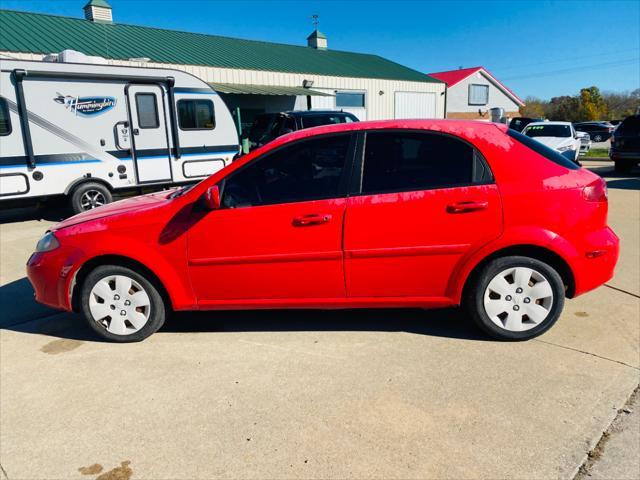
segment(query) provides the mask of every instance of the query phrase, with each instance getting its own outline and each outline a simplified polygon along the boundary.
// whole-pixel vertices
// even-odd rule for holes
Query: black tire
[[[138,272],[122,266],[114,265],[98,266],[86,276],[81,287],[81,311],[90,328],[104,339],[114,342],[122,343],[137,342],[145,339],[161,328],[165,320],[167,310],[165,302],[156,285]],[[143,327],[136,331],[124,335],[115,334],[107,330],[106,324],[110,324],[111,320],[105,319],[98,322],[91,313],[90,301],[93,287],[103,279],[117,275],[128,277],[141,286],[148,296],[149,302],[148,318]],[[116,307],[115,311],[127,307]]]
[[[547,331],[558,319],[563,309],[565,297],[565,289],[562,279],[556,270],[546,263],[529,257],[519,256],[510,256],[495,259],[487,263],[470,279],[463,296],[463,306],[474,321],[484,332],[496,339],[508,341],[519,341],[531,339]],[[553,300],[546,318],[534,327],[524,331],[512,331],[500,327],[491,320],[485,309],[484,302],[485,292],[490,282],[503,271],[516,267],[525,267],[540,273],[549,283],[553,296]]]
[[[616,160],[614,164],[614,169],[616,173],[626,174],[630,173],[633,167],[633,163],[628,161],[620,160]]]
[[[74,213],[79,213],[101,206],[96,204],[99,201],[101,205],[111,203],[113,199],[110,190],[103,184],[96,182],[85,182],[74,188],[70,196],[70,205]],[[95,199],[95,202],[90,202],[89,206],[86,203],[87,197],[91,197]]]

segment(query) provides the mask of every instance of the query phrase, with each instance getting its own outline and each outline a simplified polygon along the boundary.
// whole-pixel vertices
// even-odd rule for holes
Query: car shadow
[[[73,215],[73,213],[66,206],[60,205],[56,202],[39,205],[34,205],[25,207],[11,208],[0,210],[0,225],[5,224],[35,220],[40,221],[49,221],[58,222]]]
[[[622,179],[607,180],[607,187],[610,189],[636,190],[640,190],[640,178],[626,178]]]
[[[480,341],[491,341],[485,336],[458,309],[448,308],[435,310],[403,309],[312,310],[258,310],[236,311],[178,312],[169,317],[159,332],[165,333],[230,332],[313,332],[350,331],[401,332],[431,336]],[[22,333],[46,335],[60,338],[96,342],[102,341],[85,323],[80,315],[53,310],[35,302],[31,285],[25,277],[0,287],[0,306],[3,313],[0,323],[0,329]]]
[[[600,176],[606,179],[608,178],[623,179],[629,178],[632,179],[637,178],[640,173],[640,168],[636,167],[630,173],[626,174],[619,173],[615,172],[613,165],[607,165],[603,166],[588,166],[587,169]]]

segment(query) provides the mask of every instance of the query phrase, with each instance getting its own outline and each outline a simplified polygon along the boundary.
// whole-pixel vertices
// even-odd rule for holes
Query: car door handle
[[[317,225],[329,222],[331,220],[332,216],[328,214],[310,214],[302,216],[296,217],[293,220],[293,226],[299,227]]]
[[[454,213],[452,214],[461,213],[465,213],[488,209],[489,201],[464,201],[450,204],[446,206],[447,213]]]

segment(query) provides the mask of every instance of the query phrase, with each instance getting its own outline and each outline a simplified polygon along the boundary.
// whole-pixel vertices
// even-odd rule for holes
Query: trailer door
[[[169,143],[169,132],[165,107],[165,91],[158,85],[127,85],[127,93],[132,135],[132,158],[135,163],[138,183],[152,183],[172,180],[172,176]]]

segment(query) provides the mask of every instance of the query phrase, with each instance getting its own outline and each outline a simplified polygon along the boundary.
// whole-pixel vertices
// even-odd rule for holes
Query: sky
[[[306,45],[306,38],[313,29],[312,14],[319,15],[319,28],[328,38],[330,49],[376,54],[425,73],[482,65],[523,99],[530,96],[546,99],[556,96],[577,94],[580,88],[594,85],[605,91],[628,91],[640,88],[640,0],[573,0],[551,1],[539,0],[467,1],[381,1],[293,0],[289,1],[139,0],[108,0],[113,8],[114,21],[117,22],[291,44]],[[82,17],[82,8],[87,0],[0,0],[0,8]]]

